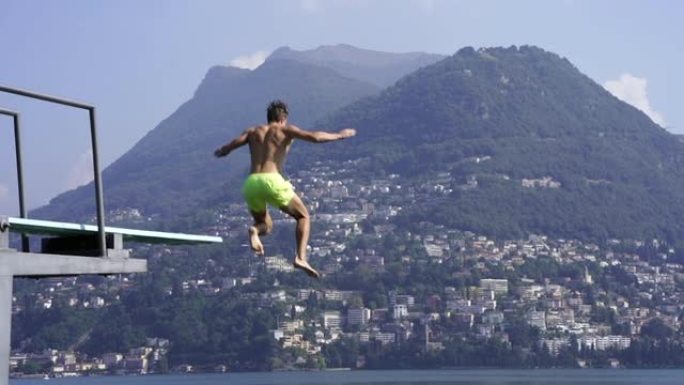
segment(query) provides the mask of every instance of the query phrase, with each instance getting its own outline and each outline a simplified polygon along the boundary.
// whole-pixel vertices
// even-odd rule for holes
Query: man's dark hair
[[[269,123],[278,121],[286,119],[288,116],[288,107],[283,101],[279,100],[273,100],[269,105],[267,109],[267,119]]]

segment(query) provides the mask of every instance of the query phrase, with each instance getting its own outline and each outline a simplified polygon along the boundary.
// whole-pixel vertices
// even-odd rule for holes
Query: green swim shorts
[[[242,191],[245,200],[250,211],[260,213],[266,211],[266,203],[278,208],[287,206],[295,195],[292,185],[287,181],[278,173],[254,173],[249,176],[244,183]]]

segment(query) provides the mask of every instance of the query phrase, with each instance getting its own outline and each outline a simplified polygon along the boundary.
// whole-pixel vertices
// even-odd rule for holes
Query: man
[[[264,248],[259,236],[270,233],[273,225],[267,210],[267,203],[278,208],[296,219],[296,240],[297,248],[293,266],[306,272],[309,276],[319,278],[319,273],[307,263],[306,252],[310,230],[309,214],[304,204],[294,191],[292,185],[283,178],[280,173],[286,156],[294,139],[300,139],[311,142],[318,143],[344,139],[354,136],[356,131],[350,128],[344,129],[337,133],[318,131],[306,131],[288,123],[288,106],[279,99],[270,103],[267,109],[267,124],[249,128],[232,141],[217,149],[214,153],[216,157],[225,156],[238,147],[249,144],[251,159],[251,172],[244,184],[242,191],[249,210],[254,219],[254,225],[249,227],[250,248],[260,255],[264,255]]]

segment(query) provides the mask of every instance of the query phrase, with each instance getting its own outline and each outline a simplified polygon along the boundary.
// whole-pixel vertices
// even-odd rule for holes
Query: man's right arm
[[[353,136],[356,134],[356,130],[351,128],[344,129],[336,133],[321,131],[309,131],[301,129],[298,127],[293,125],[289,125],[283,130],[287,135],[293,138],[299,139],[315,143],[320,143],[345,139]]]
[[[222,157],[227,155],[235,149],[248,143],[248,137],[249,133],[252,129],[251,128],[246,130],[237,137],[230,142],[222,146],[215,150],[214,155],[217,157]]]

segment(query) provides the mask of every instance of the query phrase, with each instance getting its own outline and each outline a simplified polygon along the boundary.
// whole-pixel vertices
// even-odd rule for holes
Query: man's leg
[[[310,221],[308,211],[299,197],[295,195],[287,206],[281,207],[281,210],[293,217],[297,221],[296,228],[296,236],[297,250],[294,262],[294,266],[306,272],[309,276],[317,278],[321,275],[307,263],[307,247],[310,230]]]
[[[254,219],[254,225],[249,227],[250,245],[251,249],[258,255],[264,255],[264,248],[262,243],[259,237],[261,235],[266,235],[270,233],[273,226],[272,221],[269,215],[267,209],[262,212],[256,212],[249,210]]]

